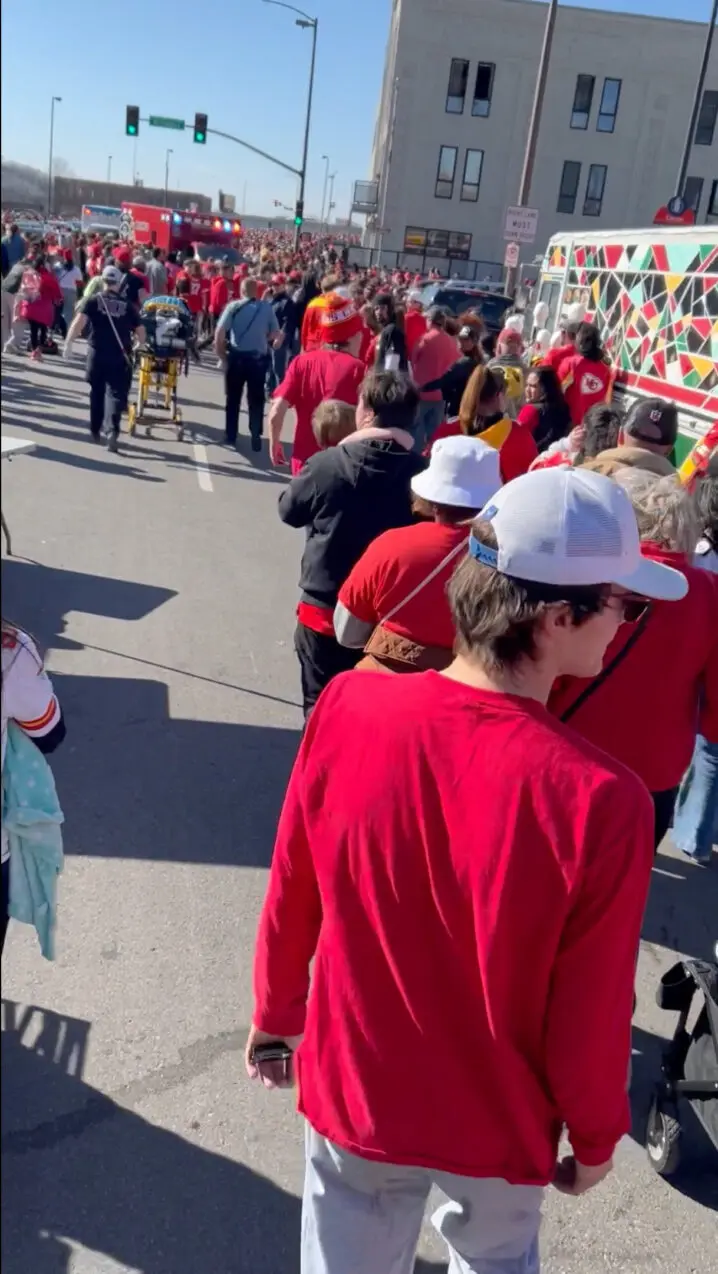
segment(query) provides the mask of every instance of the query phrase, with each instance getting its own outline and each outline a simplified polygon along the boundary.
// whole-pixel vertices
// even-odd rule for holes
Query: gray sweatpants
[[[306,1166],[302,1218],[301,1274],[411,1274],[425,1208],[432,1185],[438,1186],[448,1199],[433,1215],[431,1221],[448,1246],[450,1258],[449,1274],[539,1274],[538,1238],[543,1188],[513,1185],[501,1179],[470,1178],[416,1167],[401,1167],[363,1159],[342,1150],[322,1137],[306,1123]]]

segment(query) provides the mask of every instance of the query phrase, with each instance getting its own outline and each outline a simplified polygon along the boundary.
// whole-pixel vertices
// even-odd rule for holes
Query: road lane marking
[[[209,492],[213,492],[213,485],[209,463],[207,449],[202,435],[193,435],[193,451],[196,468],[197,480],[201,490]]]

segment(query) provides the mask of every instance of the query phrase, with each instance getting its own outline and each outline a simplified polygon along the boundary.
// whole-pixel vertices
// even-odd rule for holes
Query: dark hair
[[[597,326],[589,322],[582,322],[579,326],[575,342],[576,352],[592,361],[601,361],[603,357],[603,351]]]
[[[586,413],[582,422],[583,434],[579,448],[573,463],[579,465],[585,460],[596,457],[602,452],[617,446],[620,431],[623,421],[622,414],[615,408],[596,403]]]
[[[481,335],[479,342],[484,357],[488,360],[492,359],[495,355],[497,339],[498,334],[494,331],[490,330]]]
[[[718,449],[712,453],[705,475],[699,481],[696,491],[697,505],[704,535],[714,551],[718,553]]]
[[[543,393],[543,401],[552,404],[564,403],[564,400],[559,380],[556,371],[549,365],[538,365],[529,369],[527,376],[536,375]]]
[[[567,324],[563,330],[567,339],[570,341],[575,342],[582,324],[580,322],[572,321]]]
[[[448,597],[457,636],[456,649],[461,654],[478,657],[483,667],[491,673],[514,668],[525,660],[535,658],[537,630],[547,606],[559,602],[568,605],[573,625],[577,626],[603,609],[609,586],[558,586],[513,578],[482,564],[467,554],[455,571],[448,586]],[[472,525],[472,535],[488,547],[497,548],[497,540],[490,522],[478,518]]]
[[[420,401],[418,388],[405,372],[376,370],[369,373],[364,379],[360,388],[360,400],[371,410],[381,426],[385,428],[401,428],[410,431],[415,423]]]
[[[161,247],[155,246],[152,251],[152,255],[154,259],[159,259],[161,255],[163,250]]]

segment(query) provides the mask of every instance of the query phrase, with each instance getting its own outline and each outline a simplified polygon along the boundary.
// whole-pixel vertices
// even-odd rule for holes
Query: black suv
[[[440,282],[427,284],[421,291],[421,301],[425,311],[434,306],[442,306],[457,315],[469,310],[473,310],[479,313],[485,324],[488,331],[498,333],[503,326],[504,315],[512,306],[511,298],[501,293],[475,285],[463,285],[458,281]]]

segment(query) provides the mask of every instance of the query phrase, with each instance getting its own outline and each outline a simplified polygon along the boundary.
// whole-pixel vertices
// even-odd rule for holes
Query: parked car
[[[489,331],[496,332],[501,330],[505,314],[513,305],[511,298],[493,288],[463,283],[459,280],[433,282],[422,289],[421,300],[425,309],[440,305],[457,315],[468,310],[474,310],[479,313]]]

